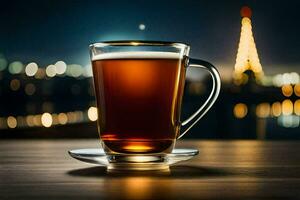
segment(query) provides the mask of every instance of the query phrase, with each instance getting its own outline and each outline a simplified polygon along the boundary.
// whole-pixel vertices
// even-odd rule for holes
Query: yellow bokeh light
[[[21,116],[17,116],[17,123],[19,127],[23,127],[26,126],[25,121],[25,117]]]
[[[75,113],[76,112],[68,112],[67,115],[68,121],[69,123],[73,123],[77,122],[77,117]]]
[[[282,92],[284,96],[289,97],[293,94],[293,89],[291,85],[289,84],[285,84],[287,85],[283,85],[281,89],[282,89]]]
[[[262,103],[258,105],[257,104],[256,111],[256,115],[261,118],[265,118],[269,116],[270,114],[270,105],[267,103]]]
[[[35,125],[34,122],[34,116],[32,115],[28,115],[26,118],[26,122],[29,127],[33,127]]]
[[[45,76],[45,70],[43,68],[39,68],[36,73],[34,77],[37,79],[43,79]]]
[[[296,95],[296,96],[300,97],[300,84],[296,84],[294,87],[294,92]]]
[[[52,125],[56,125],[59,124],[58,119],[58,114],[54,114],[56,113],[52,114]]]
[[[46,127],[50,127],[51,126],[53,121],[52,117],[50,113],[44,113],[43,115],[42,113],[41,121],[43,126]]]
[[[17,121],[15,117],[11,116],[10,115],[7,119],[7,124],[9,128],[16,128],[17,125]]]
[[[63,125],[67,123],[68,122],[68,118],[66,114],[64,113],[59,113],[58,116],[58,122]]]
[[[33,122],[35,126],[41,126],[41,115],[35,115],[33,118]]]
[[[88,110],[88,118],[92,121],[96,121],[98,119],[97,108],[95,107],[90,107]]]
[[[281,114],[281,103],[280,102],[276,102],[272,104],[272,110],[271,108],[272,112],[272,115],[276,117],[280,116]]]
[[[233,111],[234,116],[237,118],[244,118],[247,114],[248,110],[247,105],[242,103],[239,103],[235,105]]]
[[[299,99],[295,101],[294,106],[294,111],[296,115],[300,115],[300,99]]]
[[[287,99],[283,101],[282,104],[282,114],[285,115],[291,115],[293,112],[293,104],[291,100]]]

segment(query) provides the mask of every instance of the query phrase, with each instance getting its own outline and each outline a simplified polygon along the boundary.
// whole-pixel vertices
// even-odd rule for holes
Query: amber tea
[[[106,152],[111,153],[133,153],[137,154],[154,153],[169,153],[173,148],[180,129],[180,119],[181,99],[183,94],[185,75],[184,59],[178,53],[164,52],[114,52],[99,55],[94,57],[92,61],[95,88],[97,97],[98,117],[98,121],[100,137]]]

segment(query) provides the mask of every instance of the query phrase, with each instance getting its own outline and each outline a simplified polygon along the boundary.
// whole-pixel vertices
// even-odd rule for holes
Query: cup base
[[[126,155],[122,154],[120,155],[107,155],[107,159],[109,163],[108,168],[109,171],[129,171],[133,170],[135,171],[139,170],[143,171],[148,170],[168,170],[170,166],[166,164],[167,158],[166,154],[162,154],[148,155],[147,154],[143,155]]]
[[[93,148],[89,149],[78,149],[70,150],[69,153],[72,157],[78,160],[89,163],[107,167],[108,172],[127,171],[141,171],[139,172],[145,171],[149,172],[150,170],[155,171],[169,172],[169,166],[176,164],[176,163],[189,160],[197,155],[200,152],[196,149],[190,148],[174,148],[171,153],[159,154],[137,154],[133,155],[123,154],[113,154],[107,155],[102,148]]]

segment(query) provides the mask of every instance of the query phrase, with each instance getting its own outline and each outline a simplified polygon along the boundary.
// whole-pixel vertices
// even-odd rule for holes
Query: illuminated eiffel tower
[[[238,49],[235,66],[234,67],[233,79],[235,84],[239,85],[244,84],[248,82],[248,75],[244,72],[248,71],[252,71],[254,74],[255,79],[258,83],[262,78],[264,73],[263,72],[262,67],[260,63],[256,47],[252,31],[251,18],[252,12],[250,8],[245,6],[241,9],[242,22],[240,23],[242,24],[239,44]]]

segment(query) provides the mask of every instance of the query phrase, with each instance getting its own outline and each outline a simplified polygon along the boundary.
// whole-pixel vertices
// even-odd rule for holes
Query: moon
[[[146,26],[143,24],[139,24],[139,29],[143,31],[144,29],[145,31]]]

